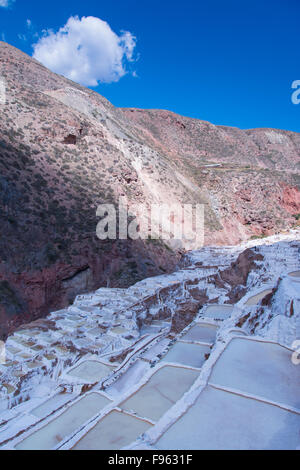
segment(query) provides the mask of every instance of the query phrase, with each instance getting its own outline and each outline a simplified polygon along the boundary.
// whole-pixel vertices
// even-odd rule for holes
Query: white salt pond
[[[218,327],[214,325],[206,324],[202,323],[204,324],[197,324],[191,327],[186,334],[184,334],[180,339],[186,341],[203,342],[211,344],[215,342],[216,338],[216,334]]]
[[[158,334],[158,333],[160,330],[162,328],[157,325],[149,324],[151,325],[143,325],[140,330],[140,332],[141,336],[146,334],[153,335]]]
[[[99,394],[94,392],[85,396],[80,400],[65,411],[61,415],[50,422],[45,426],[35,432],[26,438],[16,446],[16,450],[50,450],[57,446],[67,437],[74,432],[86,422],[101,411],[106,406],[110,403],[110,400]]]
[[[293,364],[291,358],[293,352],[277,344],[250,340],[242,338],[234,338],[229,344],[217,362],[213,369],[209,379],[209,383],[239,390],[244,392],[262,397],[266,399],[278,402],[300,409],[300,367]]]
[[[155,345],[151,346],[148,350],[142,353],[141,356],[143,359],[151,361],[152,360],[156,358],[158,354],[162,353],[163,350],[169,345],[170,341],[169,339],[165,338],[161,339],[163,340],[158,341]]]
[[[53,396],[48,400],[37,407],[31,411],[31,415],[32,414],[37,417],[42,418],[47,416],[54,411],[58,409],[69,401],[73,398],[74,398],[74,395],[61,393]]]
[[[120,406],[122,408],[129,411],[133,411],[142,417],[146,417],[157,421],[170,407],[174,405],[191,386],[199,375],[198,371],[187,369],[180,367],[168,366],[164,366],[154,373],[146,384],[139,389],[136,393],[123,402]]]
[[[195,403],[158,441],[155,445],[156,448],[166,450],[184,449],[215,450],[274,450],[295,449],[299,444],[300,415],[288,412],[278,407],[213,388],[208,386],[204,390]]]
[[[94,360],[88,360],[82,362],[77,366],[68,372],[67,376],[78,378],[86,382],[90,383],[94,383],[98,382],[102,379],[110,374],[113,370],[113,368]]]
[[[128,334],[129,332],[130,331],[125,328],[120,326],[118,327],[114,327],[110,329],[110,333],[117,335],[122,335],[127,333]]]
[[[26,330],[18,330],[15,332],[15,336],[16,335],[24,336],[28,338],[35,336],[39,334],[39,331],[35,330],[27,329],[28,330],[24,329]]]
[[[296,277],[300,277],[300,271],[297,271],[289,273],[289,276]]]
[[[44,344],[48,345],[55,342],[55,339],[50,335],[46,333],[41,333],[36,337],[37,341],[38,341]]]
[[[54,350],[57,356],[65,356],[70,355],[70,350],[66,347],[62,345],[56,345],[51,347],[51,350]]]
[[[90,329],[87,331],[86,332],[86,336],[87,336],[93,339],[101,337],[102,334],[103,336],[104,330],[104,329],[97,327]]]
[[[128,387],[128,383],[138,383],[142,378],[146,372],[149,368],[149,363],[139,359],[127,369],[125,373],[124,373],[114,382],[110,386],[106,388],[106,393],[112,396],[118,395],[125,392]]]
[[[219,320],[224,320],[230,317],[233,311],[234,307],[233,305],[228,305],[222,304],[224,305],[209,305],[203,312],[203,316],[207,317],[208,318],[212,318],[216,320],[221,319]]]
[[[26,353],[21,352],[16,354],[22,361],[22,359],[26,360],[31,358],[32,356]]]
[[[210,354],[210,347],[206,345],[191,344],[178,341],[163,358],[163,362],[170,362],[185,365],[192,367],[201,368],[206,359],[204,355]]]
[[[20,352],[21,350],[17,348],[16,348],[13,346],[6,346],[6,352],[8,352],[12,355],[14,355]]]
[[[32,369],[40,368],[44,366],[44,364],[42,362],[38,361],[28,361],[30,362],[26,362],[26,364],[27,368]]]
[[[264,297],[272,292],[272,289],[267,289],[251,297],[246,301],[245,305],[250,306],[252,306],[258,304]]]
[[[72,450],[119,450],[133,442],[151,426],[149,422],[134,417],[118,411],[113,410],[100,421],[74,446]]]

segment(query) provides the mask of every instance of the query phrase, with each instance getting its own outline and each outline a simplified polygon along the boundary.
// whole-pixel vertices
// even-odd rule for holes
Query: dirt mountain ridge
[[[102,203],[117,203],[120,196],[127,196],[130,205],[138,203],[201,203],[205,205],[205,245],[237,244],[254,236],[264,236],[287,229],[296,224],[300,211],[300,181],[299,172],[300,134],[286,131],[260,130],[243,130],[214,125],[207,122],[180,116],[168,111],[125,109],[117,108],[99,94],[50,71],[37,61],[10,45],[0,42],[0,75],[6,82],[6,103],[0,106],[0,219],[1,223],[0,252],[0,312],[1,338],[21,323],[35,319],[72,302],[76,294],[105,286],[126,287],[141,279],[173,270],[181,254],[163,242],[153,240],[110,240],[102,242],[96,238],[96,207]],[[184,250],[196,247],[183,241],[179,249]]]

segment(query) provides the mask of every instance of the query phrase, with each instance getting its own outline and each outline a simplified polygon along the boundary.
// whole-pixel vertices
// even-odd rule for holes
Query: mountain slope
[[[244,131],[216,126],[163,111],[144,111],[116,108],[100,95],[51,72],[35,60],[6,43],[0,42],[0,74],[6,81],[6,103],[1,105],[0,144],[0,218],[1,224],[0,253],[0,312],[1,338],[24,320],[29,321],[72,301],[77,293],[108,285],[125,287],[145,277],[172,270],[179,258],[178,254],[161,242],[145,241],[99,241],[96,236],[96,207],[102,203],[117,203],[119,196],[126,195],[130,204],[172,202],[205,204],[205,244],[235,244],[254,235],[268,234],[291,227],[295,222],[293,215],[300,214],[299,161],[300,135],[295,133],[269,130]]]

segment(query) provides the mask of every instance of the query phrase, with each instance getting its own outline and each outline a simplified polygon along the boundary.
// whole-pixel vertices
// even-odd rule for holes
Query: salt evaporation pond
[[[229,305],[209,305],[203,312],[203,316],[209,318],[224,320],[230,317],[233,311],[234,307],[235,306]]]
[[[121,412],[113,410],[92,428],[71,450],[119,450],[133,442],[152,425],[148,422]]]
[[[297,271],[289,273],[289,276],[296,277],[300,277],[300,271]]]
[[[214,343],[216,338],[216,334],[218,327],[214,325],[206,324],[196,324],[189,329],[188,332],[181,337],[181,340],[188,341],[203,342],[207,343],[212,344]]]
[[[252,306],[258,304],[264,297],[272,292],[272,289],[267,289],[251,297],[246,301],[245,305],[250,306]]]
[[[133,363],[121,376],[106,389],[106,393],[110,395],[117,395],[125,392],[128,388],[128,383],[138,383],[142,378],[146,372],[149,366],[150,365],[143,360],[139,359]]]
[[[300,409],[300,367],[293,364],[291,359],[292,351],[277,344],[270,343],[239,338],[233,338],[217,362],[213,369],[209,379],[209,383],[239,390],[250,394],[257,395],[266,399],[279,402]]]
[[[190,449],[199,450],[250,450],[295,449],[299,444],[299,437],[300,415],[292,413],[275,406],[213,388],[208,386],[203,391],[193,406],[173,425],[167,431],[154,446],[159,449],[170,450]]]
[[[170,340],[166,338],[163,338],[163,339],[159,341],[148,349],[148,350],[142,353],[141,356],[142,358],[150,361],[156,358],[158,354],[162,354],[160,353],[165,349],[166,349],[170,342]]]
[[[89,360],[82,362],[77,366],[69,371],[67,375],[71,377],[79,378],[86,382],[95,383],[99,381],[108,375],[112,372],[113,368],[110,367],[100,362],[93,360]]]
[[[120,407],[126,410],[133,411],[142,417],[149,418],[153,420],[158,420],[170,407],[174,405],[179,398],[189,389],[199,375],[198,371],[172,366],[164,366],[153,374],[147,383],[143,386],[133,395],[122,403]]]
[[[74,398],[74,395],[66,394],[62,393],[51,397],[51,398],[34,409],[30,412],[35,416],[41,418],[45,417],[65,404],[73,398]]]
[[[163,362],[170,362],[185,365],[192,367],[201,368],[206,359],[205,355],[210,354],[210,347],[205,345],[192,344],[181,342],[177,342],[168,352],[163,358]]]
[[[74,432],[86,422],[101,411],[106,406],[111,402],[106,397],[94,392],[87,395],[70,407],[59,416],[40,429],[35,432],[26,438],[16,446],[16,450],[50,450],[55,447],[68,436]]]
[[[117,335],[121,335],[126,333],[130,333],[128,329],[118,326],[120,327],[115,327],[110,330],[110,332]]]
[[[152,325],[143,325],[140,330],[140,332],[141,336],[147,334],[152,335],[156,334],[160,331],[160,327],[156,325],[150,324]]]

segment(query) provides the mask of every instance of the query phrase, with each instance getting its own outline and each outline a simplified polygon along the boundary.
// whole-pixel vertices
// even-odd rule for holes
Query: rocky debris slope
[[[115,107],[100,95],[49,71],[39,63],[6,43],[0,42],[0,73],[6,83],[6,102],[1,108],[0,151],[0,217],[1,227],[0,250],[0,335],[3,339],[20,324],[43,316],[52,311],[69,305],[77,294],[108,286],[125,288],[144,278],[173,271],[179,258],[179,252],[156,240],[138,241],[110,240],[102,242],[96,238],[96,207],[102,203],[118,203],[119,196],[126,196],[130,205],[141,203],[148,207],[152,203],[201,203],[205,205],[205,244],[235,244],[254,236],[268,235],[290,227],[297,222],[300,211],[299,170],[299,134],[272,130],[244,131],[222,127],[160,111],[121,110]],[[198,248],[184,239],[179,249]],[[174,222],[176,227],[182,220],[175,217]]]
[[[248,340],[275,342],[288,350],[290,362],[293,353],[292,346],[299,337],[300,232],[293,231],[290,235],[272,237],[238,247],[208,247],[187,254],[179,271],[143,280],[126,289],[102,288],[90,294],[78,296],[73,305],[66,309],[52,313],[45,318],[25,325],[8,338],[6,345],[6,360],[0,365],[1,377],[0,417],[2,424],[0,431],[0,444],[4,448],[91,448],[103,445],[116,449],[116,441],[109,433],[102,444],[97,429],[103,437],[106,420],[118,434],[121,429],[128,429],[128,433],[121,436],[117,448],[127,446],[146,430],[146,437],[137,441],[139,447],[152,446],[170,426],[180,418],[207,384],[212,369],[226,348],[237,347],[257,360],[260,354],[244,351],[243,346],[257,348]],[[292,369],[293,374],[282,381],[292,384],[284,399],[284,408],[300,416],[300,404],[288,404],[291,399],[298,370]],[[239,301],[232,303],[232,289],[241,292]],[[232,338],[242,336],[248,339],[246,343],[232,343]],[[118,412],[120,408],[126,411],[129,420],[123,423],[124,413]],[[222,388],[218,379],[209,383]],[[292,425],[287,431],[288,435],[294,430]],[[215,284],[218,278],[222,280],[221,285]],[[275,441],[270,447],[279,448]],[[232,376],[233,365],[227,376]],[[268,436],[274,431],[266,430]]]

